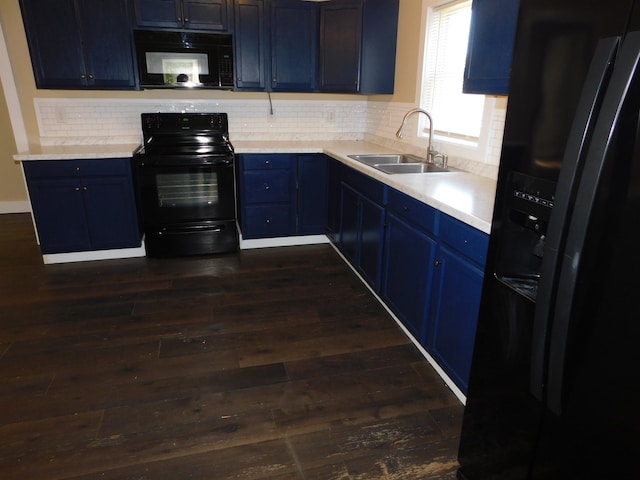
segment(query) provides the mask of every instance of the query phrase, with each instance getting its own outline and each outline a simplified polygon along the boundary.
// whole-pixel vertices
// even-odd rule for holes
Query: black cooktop
[[[171,155],[188,155],[192,154],[223,155],[233,153],[233,147],[229,139],[227,113],[144,113],[140,116],[142,121],[143,147],[138,154]]]

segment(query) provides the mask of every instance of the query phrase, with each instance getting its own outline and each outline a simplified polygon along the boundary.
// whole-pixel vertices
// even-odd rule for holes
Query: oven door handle
[[[199,233],[208,231],[213,232],[220,232],[226,229],[228,227],[223,224],[207,224],[203,225],[190,225],[177,227],[173,228],[169,227],[163,227],[158,231],[158,235],[170,235],[174,234],[195,233]]]

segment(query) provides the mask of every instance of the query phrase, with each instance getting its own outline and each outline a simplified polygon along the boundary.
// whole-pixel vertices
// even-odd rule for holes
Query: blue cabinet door
[[[228,0],[134,0],[136,25],[142,27],[219,31],[225,31],[229,29],[228,18]]]
[[[63,253],[77,251],[91,250],[91,238],[87,224],[87,216],[83,199],[82,184],[80,180],[72,178],[52,179],[36,178],[28,181],[29,194],[40,243],[42,254]]]
[[[141,27],[170,28],[180,28],[182,25],[181,10],[181,0],[134,0],[136,26]]]
[[[383,244],[384,238],[384,221],[385,215],[383,206],[372,200],[350,185],[343,182],[341,188],[340,229],[338,245],[345,256],[355,267],[367,282],[375,291],[379,291]],[[356,176],[352,178],[357,184],[359,179],[367,178],[357,172],[351,171]],[[373,187],[378,187],[377,181],[366,179],[369,181],[361,186],[366,186],[371,182],[376,182]]]
[[[408,329],[420,344],[425,345],[428,308],[432,286],[432,272],[437,244],[435,240],[424,231],[411,224],[393,212],[388,212],[385,242],[384,273],[381,295],[396,315]]]
[[[339,246],[346,258],[355,266],[359,266],[360,212],[360,195],[351,187],[343,183],[341,187],[340,220]]]
[[[316,4],[297,0],[274,0],[271,5],[271,20],[270,24],[271,38],[271,90],[292,92],[299,91],[313,91],[316,87],[317,72],[318,32],[318,9]]]
[[[229,29],[228,14],[229,5],[227,0],[182,0],[182,15],[183,25],[185,29],[200,30],[205,30],[215,32],[226,31]]]
[[[329,159],[328,170],[328,182],[327,220],[326,231],[329,238],[334,244],[339,244],[340,217],[341,197],[341,172],[344,167],[342,163],[333,159]]]
[[[130,177],[124,176],[114,176],[112,177],[87,177],[82,180],[83,200],[87,216],[87,223],[92,249],[100,250],[141,246],[132,183]]]
[[[81,21],[86,71],[86,85],[90,88],[119,89],[132,89],[136,86],[134,57],[131,34],[131,23],[128,0],[79,0],[79,9]]]
[[[361,220],[361,225],[359,235],[360,258],[359,263],[360,271],[363,276],[377,293],[380,287],[380,282],[384,233],[384,223],[385,213],[383,207],[363,196],[360,198]]]
[[[265,21],[265,0],[235,0],[235,19],[234,42],[235,51],[234,60],[236,75],[235,85],[237,89],[258,90],[264,90],[266,86],[267,71],[266,62],[267,41]]]
[[[131,35],[131,25],[128,0],[21,0],[22,10],[36,84],[38,88],[74,89],[79,88],[102,89],[131,89],[135,87],[135,67]]]
[[[326,230],[328,210],[328,184],[329,158],[323,154],[310,154],[306,155],[298,155],[297,162],[298,169],[297,176],[297,224],[296,233],[301,234],[323,234]]]
[[[86,70],[83,57],[81,31],[78,17],[76,13],[76,0],[21,0],[22,13],[37,88],[81,88],[86,86]]]
[[[506,95],[508,92],[512,55],[516,29],[519,4],[519,0],[473,0],[471,25],[463,85],[464,93]]]
[[[428,324],[427,349],[434,358],[461,390],[466,393],[468,383],[483,282],[483,271],[480,267],[446,246],[440,246],[437,257],[437,265],[434,269],[435,285],[432,299],[430,319]]]
[[[393,94],[394,85],[399,5],[399,0],[341,0],[343,1],[322,3],[320,9],[320,71],[319,90],[329,92],[349,92],[367,94]]]
[[[329,2],[321,6],[320,17],[320,90],[330,92],[357,92],[360,69],[360,56],[362,25],[362,0],[346,0],[341,2]]]

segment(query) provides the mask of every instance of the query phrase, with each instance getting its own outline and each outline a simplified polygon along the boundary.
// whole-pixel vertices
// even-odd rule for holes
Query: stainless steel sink
[[[422,163],[404,163],[402,164],[384,164],[372,165],[376,168],[386,173],[391,174],[424,173],[444,173],[453,171],[449,167],[443,168],[432,164]]]
[[[360,155],[348,155],[348,157],[375,168],[388,174],[432,173],[437,173],[454,172],[460,170],[450,167],[443,167],[433,164],[429,164],[419,157],[413,155],[401,154],[364,154]]]
[[[425,160],[416,156],[401,154],[367,154],[365,155],[348,155],[348,157],[371,166],[379,164],[392,164],[415,163],[423,162]]]

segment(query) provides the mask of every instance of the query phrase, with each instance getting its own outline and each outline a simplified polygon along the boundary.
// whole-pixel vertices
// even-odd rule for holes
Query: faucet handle
[[[448,155],[446,154],[439,153],[435,153],[433,157],[434,159],[435,160],[439,158],[440,160],[441,158],[441,162],[440,166],[444,169],[447,168],[448,164]],[[436,164],[436,163],[434,160],[434,164]]]

